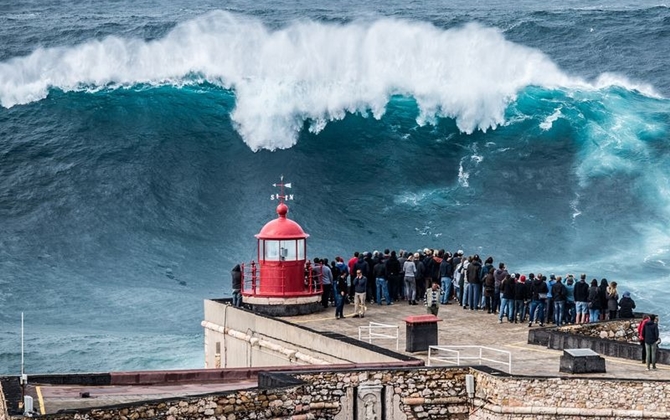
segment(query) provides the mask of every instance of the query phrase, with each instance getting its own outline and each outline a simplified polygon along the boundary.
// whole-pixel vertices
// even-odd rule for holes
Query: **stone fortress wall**
[[[660,419],[670,418],[670,382],[662,381],[598,379],[594,378],[514,377],[492,369],[465,367],[422,368],[413,368],[311,372],[270,373],[259,377],[259,388],[250,390],[129,404],[121,406],[68,411],[39,417],[50,420],[93,419],[118,419],[125,420],[148,419],[208,419],[238,420],[243,419],[306,419],[475,419],[629,419],[633,418]],[[474,394],[469,397],[466,382],[470,374],[474,380]]]
[[[485,367],[432,367],[408,366],[408,362],[395,359],[379,366],[327,365],[320,371],[309,370],[296,366],[282,372],[260,372],[258,388],[195,396],[139,402],[115,406],[83,409],[44,415],[39,418],[52,420],[89,419],[114,419],[129,420],[146,419],[189,420],[290,419],[294,420],[321,419],[349,420],[360,419],[388,420],[393,419],[514,419],[670,419],[670,381],[635,379],[615,379],[591,377],[555,377],[515,376]],[[564,344],[579,343],[574,348],[592,348],[602,354],[606,351],[617,352],[619,357],[638,359],[640,346],[635,340],[636,322],[622,320],[595,324],[529,330],[529,341],[553,348]],[[10,420],[4,401],[0,391],[0,420]],[[668,349],[659,351],[659,364],[669,357]],[[473,379],[475,393],[468,395],[467,380]]]

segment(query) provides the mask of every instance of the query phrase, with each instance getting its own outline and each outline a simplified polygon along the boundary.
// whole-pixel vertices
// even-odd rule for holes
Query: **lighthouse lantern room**
[[[266,223],[257,235],[257,263],[252,262],[248,270],[244,269],[243,290],[244,302],[252,307],[253,311],[276,316],[288,316],[315,312],[321,309],[320,300],[322,289],[320,282],[310,275],[306,257],[308,236],[299,224],[287,217],[289,208],[284,201],[293,199],[293,195],[285,195],[284,188],[291,188],[291,183],[284,183],[282,175],[280,183],[272,185],[280,188],[280,194],[273,194],[270,198],[280,200],[276,209],[277,218]]]

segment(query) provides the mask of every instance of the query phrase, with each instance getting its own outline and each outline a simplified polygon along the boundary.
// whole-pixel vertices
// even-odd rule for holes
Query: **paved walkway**
[[[438,323],[438,346],[461,346],[474,345],[490,347],[511,352],[511,373],[520,375],[576,377],[581,375],[559,373],[560,357],[563,352],[527,343],[529,327],[527,323],[521,324],[510,323],[505,320],[499,325],[497,315],[479,311],[465,310],[456,304],[449,304],[440,306],[438,317],[443,320]],[[368,325],[373,322],[399,326],[399,352],[429,361],[427,352],[419,353],[406,353],[406,325],[403,319],[409,316],[426,314],[426,308],[422,305],[410,306],[405,301],[391,305],[369,305],[365,318],[353,318],[353,305],[346,305],[344,310],[345,318],[336,320],[334,314],[334,308],[329,308],[319,313],[310,315],[284,318],[289,321],[319,331],[331,331],[358,339],[358,327]],[[647,371],[644,364],[630,360],[606,357],[606,365],[607,373],[583,375],[589,377],[670,379],[670,367],[659,364],[657,371]],[[395,351],[396,347],[395,340],[382,339],[373,341],[373,344]],[[507,366],[501,364],[483,363],[504,371],[508,370]],[[461,364],[479,364],[475,360]],[[484,357],[493,356],[494,352],[487,352]],[[499,356],[494,360],[507,360]]]

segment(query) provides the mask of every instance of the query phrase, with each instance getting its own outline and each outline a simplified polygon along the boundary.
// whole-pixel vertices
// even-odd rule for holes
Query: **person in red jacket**
[[[645,314],[637,329],[638,334],[638,338],[641,344],[642,348],[642,363],[646,363],[646,350],[643,333],[645,324],[649,321],[650,317],[649,315]]]

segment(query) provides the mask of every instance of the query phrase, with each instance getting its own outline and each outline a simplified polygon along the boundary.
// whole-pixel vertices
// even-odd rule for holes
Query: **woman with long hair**
[[[617,283],[613,280],[606,289],[607,306],[608,314],[608,319],[612,320],[617,318],[617,313],[619,297],[617,289]]]

